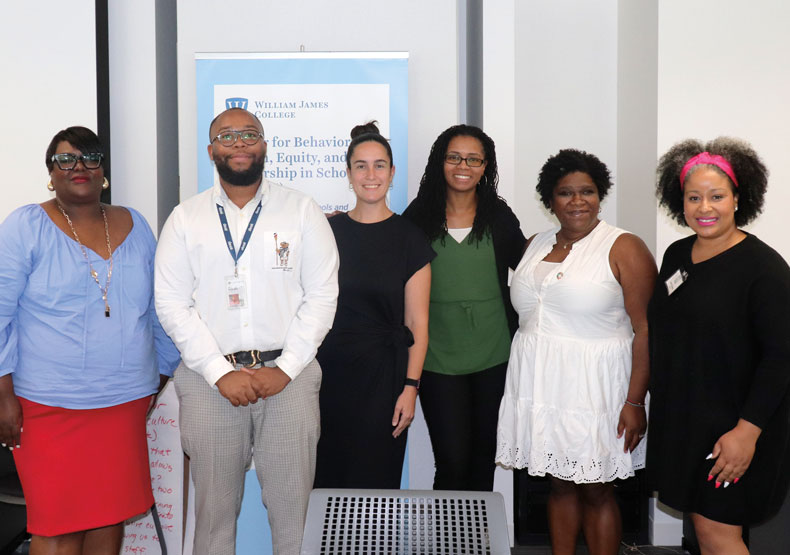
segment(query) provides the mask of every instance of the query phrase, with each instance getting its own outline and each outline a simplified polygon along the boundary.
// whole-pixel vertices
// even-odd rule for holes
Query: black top
[[[393,440],[391,422],[395,404],[404,387],[408,358],[408,347],[414,342],[411,333],[404,325],[405,285],[412,276],[436,256],[423,233],[410,222],[397,215],[373,224],[358,223],[344,213],[329,219],[336,240],[340,258],[338,304],[333,326],[318,351],[317,357],[323,372],[320,400],[322,432],[318,447],[315,487],[399,488],[406,438],[405,432]]]
[[[647,470],[662,502],[683,512],[696,512],[716,521],[739,525],[765,520],[780,507],[788,487],[790,454],[790,268],[778,253],[751,234],[746,239],[711,259],[695,264],[691,261],[691,251],[696,235],[678,241],[667,248],[648,310],[650,342],[650,407]],[[753,462],[737,485],[717,489],[706,478],[715,461],[705,459],[718,439],[736,425],[740,417],[762,428]],[[678,271],[688,273],[685,280],[670,296],[666,281]]]
[[[525,250],[526,239],[521,230],[519,220],[505,202],[500,199],[495,206],[495,212],[491,228],[491,235],[493,243],[498,279],[511,337],[513,336],[518,328],[518,316],[511,303],[508,282],[508,269],[515,269],[519,262]],[[403,213],[403,217],[413,221],[416,209],[414,200]]]

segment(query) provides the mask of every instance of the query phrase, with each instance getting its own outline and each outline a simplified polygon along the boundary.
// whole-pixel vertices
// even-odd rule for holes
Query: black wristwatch
[[[419,391],[420,385],[420,379],[405,378],[404,382],[404,386],[412,386],[416,388],[418,392]]]

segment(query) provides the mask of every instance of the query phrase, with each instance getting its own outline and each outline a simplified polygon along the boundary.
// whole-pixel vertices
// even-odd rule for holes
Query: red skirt
[[[23,414],[23,431],[20,442],[21,447],[13,451],[27,506],[28,533],[41,536],[54,536],[116,524],[144,512],[153,505],[146,433],[146,411],[151,397],[146,397],[120,405],[97,409],[77,410],[46,406],[19,397]]]

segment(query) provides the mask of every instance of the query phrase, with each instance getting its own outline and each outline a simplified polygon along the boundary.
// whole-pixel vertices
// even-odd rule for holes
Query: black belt
[[[224,355],[225,359],[235,365],[239,364],[245,367],[251,367],[262,364],[266,362],[274,360],[282,354],[282,349],[266,351],[253,350],[241,351],[235,353]]]

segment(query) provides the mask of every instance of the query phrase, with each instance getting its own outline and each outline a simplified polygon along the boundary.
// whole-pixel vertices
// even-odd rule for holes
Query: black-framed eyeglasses
[[[226,147],[233,146],[240,138],[245,145],[255,145],[263,138],[263,134],[257,131],[247,130],[240,131],[232,130],[227,130],[220,133],[212,139],[212,142],[217,141],[222,145]]]
[[[465,161],[469,167],[479,167],[483,165],[485,161],[484,159],[476,157],[470,157],[464,158],[457,154],[447,154],[444,161],[452,165],[460,165],[461,161]]]
[[[92,153],[77,155],[70,153],[62,153],[58,154],[54,154],[51,158],[51,161],[55,163],[59,169],[65,171],[74,169],[79,161],[81,161],[86,169],[96,169],[101,166],[104,155],[101,153]]]

